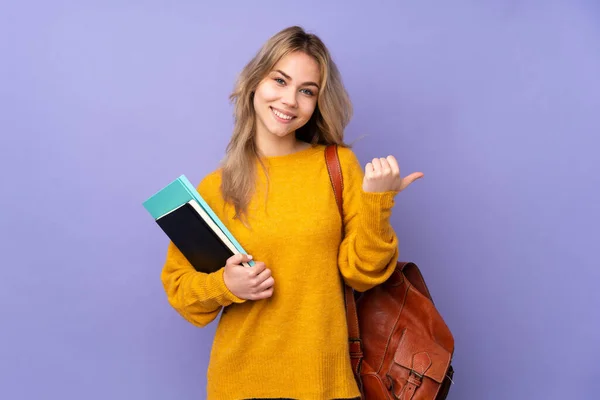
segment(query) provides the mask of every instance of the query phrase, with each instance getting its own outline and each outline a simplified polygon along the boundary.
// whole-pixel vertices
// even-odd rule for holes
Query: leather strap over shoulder
[[[343,186],[343,177],[340,164],[339,159],[337,152],[337,145],[328,145],[325,150],[325,155],[328,171],[332,185],[335,197],[339,212],[343,223],[343,204],[342,200]]]
[[[360,362],[363,356],[362,341],[361,343],[356,303],[353,290],[350,286],[345,285],[345,299],[350,347],[350,353],[353,364],[354,372],[358,374],[360,369]],[[328,171],[341,219],[343,225],[343,177],[340,163],[337,151],[337,145],[328,145],[325,150],[325,155]]]

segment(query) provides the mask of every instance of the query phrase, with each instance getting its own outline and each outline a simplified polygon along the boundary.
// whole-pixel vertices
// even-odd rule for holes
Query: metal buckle
[[[413,369],[411,369],[410,372],[411,374],[415,375],[421,379],[423,379],[424,374],[420,374]]]

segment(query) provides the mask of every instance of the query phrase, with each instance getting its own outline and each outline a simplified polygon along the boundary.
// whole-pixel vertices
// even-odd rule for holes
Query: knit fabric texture
[[[344,179],[343,200],[343,225],[337,208],[324,156],[324,145],[318,145],[289,155],[264,158],[268,179],[257,161],[256,189],[248,208],[247,227],[235,215],[233,206],[224,202],[220,191],[221,175],[219,169],[206,176],[198,186],[199,192],[248,253],[271,269],[275,283],[272,297],[259,301],[243,300],[232,293],[224,283],[223,269],[210,274],[197,273],[173,243],[169,244],[161,277],[170,305],[186,320],[199,327],[204,327],[220,315],[213,343],[207,374],[206,399],[211,400],[235,400],[255,398],[290,398],[304,400],[326,400],[360,396],[350,365],[343,282],[361,292],[383,282],[393,273],[398,256],[397,236],[389,222],[396,192],[367,193],[362,190],[363,171],[353,151],[340,146],[338,151]]]

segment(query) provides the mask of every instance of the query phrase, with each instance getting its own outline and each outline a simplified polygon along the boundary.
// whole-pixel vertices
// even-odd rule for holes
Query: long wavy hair
[[[295,132],[297,139],[314,145],[321,144],[337,144],[344,147],[350,147],[343,142],[344,130],[352,116],[352,104],[343,83],[338,69],[325,45],[318,36],[308,33],[300,26],[292,26],[277,33],[268,40],[241,72],[230,98],[234,106],[234,125],[233,134],[226,150],[226,155],[222,164],[222,179],[221,190],[224,200],[235,207],[235,218],[245,220],[248,205],[254,193],[256,174],[256,161],[259,160],[266,174],[267,172],[255,143],[256,125],[256,118],[253,102],[254,93],[258,85],[271,71],[280,59],[293,52],[302,52],[314,58],[320,67],[321,82],[316,107],[309,121]]]

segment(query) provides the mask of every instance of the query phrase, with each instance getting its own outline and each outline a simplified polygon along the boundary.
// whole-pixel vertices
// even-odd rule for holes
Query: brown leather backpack
[[[409,262],[398,262],[395,271],[387,281],[361,294],[346,285],[345,294],[351,363],[363,400],[444,400],[447,396],[454,372],[451,363],[454,351],[454,340],[452,334],[434,305],[431,296],[417,265]],[[336,145],[329,145],[324,152],[339,211],[342,215],[342,199],[343,181]]]

